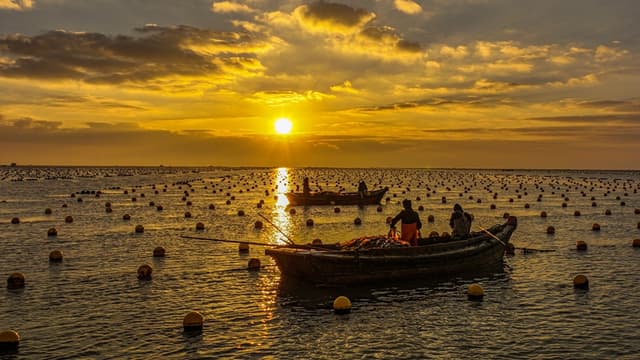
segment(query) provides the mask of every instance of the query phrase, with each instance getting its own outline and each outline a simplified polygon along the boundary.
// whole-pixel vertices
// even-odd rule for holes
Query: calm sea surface
[[[365,169],[82,168],[1,167],[0,172],[0,274],[4,277],[0,295],[0,331],[14,329],[23,336],[18,353],[0,355],[2,359],[92,358],[283,358],[290,359],[383,358],[620,359],[640,359],[640,249],[630,246],[639,235],[640,172]],[[387,232],[386,218],[399,212],[404,197],[412,200],[424,223],[423,233],[449,231],[448,218],[456,201],[476,217],[475,225],[486,227],[502,222],[505,211],[518,217],[519,226],[511,240],[516,247],[553,250],[506,257],[503,272],[346,288],[318,288],[283,281],[272,260],[264,254],[264,247],[252,246],[248,254],[239,254],[237,244],[185,239],[182,235],[283,244],[285,237],[260,217],[261,213],[299,244],[318,238],[328,243]],[[372,189],[387,186],[391,189],[380,207],[343,206],[338,214],[332,206],[296,207],[292,214],[282,194],[297,187],[307,175],[314,190],[355,191],[360,178]],[[182,318],[193,309],[206,317],[202,335],[184,335]],[[351,298],[354,307],[350,315],[335,315],[330,308],[334,298],[342,294]],[[469,302],[466,297],[466,287],[477,281],[485,290],[484,302]],[[15,271],[26,276],[25,289],[7,290],[4,281]],[[152,281],[138,281],[135,271],[144,263],[154,268]],[[573,277],[586,274],[591,286],[589,291],[573,289]],[[264,268],[258,273],[246,271],[249,258],[259,258]],[[51,265],[47,258],[53,249],[64,252],[64,262]],[[154,247],[165,247],[166,258],[152,258]],[[578,239],[589,244],[586,253],[574,250]],[[57,237],[46,236],[49,228],[57,228]],[[264,229],[253,228],[257,220],[264,221]],[[197,222],[205,224],[205,231],[195,231]],[[548,226],[555,226],[555,235],[546,235]],[[144,225],[144,233],[135,233],[136,225]],[[362,219],[362,226],[353,225],[355,217]],[[600,224],[601,231],[591,231],[594,223]],[[314,220],[314,227],[306,226],[307,218]],[[113,212],[105,211],[109,201]],[[21,223],[10,223],[15,216]]]

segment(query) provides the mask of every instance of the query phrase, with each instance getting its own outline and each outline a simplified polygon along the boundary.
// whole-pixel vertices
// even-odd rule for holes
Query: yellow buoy
[[[592,226],[592,231],[599,231],[600,229],[600,225],[598,223],[594,223]]]
[[[259,259],[257,258],[251,258],[248,262],[248,264],[247,269],[250,271],[259,271],[261,267],[261,263]]]
[[[540,217],[545,218],[547,217],[547,213],[546,211],[542,211],[540,214]]]
[[[360,225],[362,224],[362,220],[358,217],[354,219],[354,224],[356,225]]]
[[[333,308],[335,313],[338,314],[346,314],[350,312],[352,307],[352,305],[350,299],[345,296],[339,296],[334,300],[333,304]]]
[[[245,212],[243,210],[239,210],[237,213],[238,216],[245,216]]]
[[[52,214],[52,210],[50,208],[46,208],[44,212],[44,213],[48,215]]]
[[[546,232],[546,233],[550,235],[555,234],[555,228],[552,226],[548,226]]]
[[[54,250],[50,252],[49,257],[49,261],[52,262],[62,262],[63,258],[63,254],[62,251],[58,250]]]
[[[11,223],[14,224],[19,224],[20,222],[19,218],[15,217],[11,219]]]
[[[249,244],[247,243],[240,243],[238,248],[239,252],[249,252]]]
[[[123,220],[124,220],[126,221],[131,219],[131,216],[128,214],[124,214],[123,216]]]
[[[166,252],[164,248],[160,246],[154,248],[153,253],[153,257],[164,257]]]
[[[21,339],[19,333],[13,330],[8,330],[0,332],[0,350],[16,350],[19,346]]]
[[[66,216],[65,218],[65,222],[68,223],[72,223],[73,221],[73,217],[69,215],[70,216]]]
[[[576,242],[576,249],[579,251],[583,251],[587,250],[587,245],[585,241],[580,240]]]
[[[135,229],[135,233],[143,233],[144,231],[144,226],[142,225],[136,225]]]
[[[306,226],[311,227],[315,226],[314,225],[314,220],[312,219],[307,219],[306,222]]]
[[[184,213],[184,217],[187,218],[191,218],[192,216],[192,214],[188,211]]]
[[[48,228],[47,235],[51,237],[57,236],[57,234],[58,234],[56,229],[54,228],[50,228],[49,230]]]
[[[258,221],[255,221],[254,226],[255,229],[261,229],[263,228],[263,224],[260,220],[256,220]]]
[[[137,278],[140,280],[151,280],[152,274],[153,269],[149,265],[145,264],[140,266],[137,270]]]
[[[587,277],[583,275],[576,275],[573,280],[574,288],[585,289],[589,289],[589,281]]]
[[[340,211],[341,211],[339,207],[335,207],[334,209],[334,213],[340,213]]]
[[[196,230],[204,230],[205,228],[205,227],[204,223],[200,222],[199,221],[196,225]]]
[[[7,282],[7,288],[10,289],[19,289],[24,287],[25,285],[25,277],[22,273],[16,272],[17,273],[13,273],[8,277]]]
[[[203,315],[196,311],[192,311],[185,316],[183,320],[183,327],[185,332],[197,332],[202,331],[204,319]]]
[[[468,286],[467,294],[469,300],[474,300],[478,301],[483,299],[484,293],[484,291],[482,287],[478,284],[477,283],[473,283]]]

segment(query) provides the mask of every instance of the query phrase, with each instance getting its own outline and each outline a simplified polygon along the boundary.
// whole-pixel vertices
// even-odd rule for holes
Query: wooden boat
[[[512,234],[517,226],[517,219],[511,216],[506,223],[487,229],[488,234],[484,232],[472,233],[470,237],[462,240],[434,238],[420,239],[420,246],[380,248],[375,248],[360,250],[340,250],[338,245],[321,245],[317,246],[303,245],[286,246],[264,250],[265,253],[274,259],[283,277],[291,277],[316,284],[329,285],[339,285],[377,282],[393,280],[426,278],[442,275],[467,273],[501,265],[506,247]]]
[[[358,192],[337,193],[339,192],[318,192],[307,194],[290,192],[285,194],[289,201],[289,206],[308,205],[370,205],[379,204],[389,188],[385,188],[373,191],[370,191],[362,198]]]

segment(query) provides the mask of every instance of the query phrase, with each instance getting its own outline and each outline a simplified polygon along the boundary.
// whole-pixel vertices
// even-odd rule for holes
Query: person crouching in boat
[[[455,203],[450,219],[450,226],[452,229],[452,238],[458,238],[463,239],[469,236],[472,222],[474,218],[473,215],[463,211],[461,205]]]
[[[402,203],[404,209],[392,219],[390,226],[391,230],[395,230],[395,226],[398,221],[402,221],[400,240],[408,242],[413,246],[418,246],[419,231],[422,226],[418,213],[412,209],[412,204],[410,200],[406,199]]]

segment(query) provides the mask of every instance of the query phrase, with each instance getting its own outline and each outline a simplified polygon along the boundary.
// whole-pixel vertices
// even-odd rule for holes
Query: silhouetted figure
[[[412,209],[412,205],[410,200],[406,199],[402,202],[404,209],[392,219],[390,226],[391,229],[395,229],[395,226],[398,221],[402,221],[401,232],[401,237],[400,239],[409,243],[414,246],[418,245],[419,230],[421,229],[422,225],[418,213]]]
[[[473,215],[463,211],[461,205],[455,204],[453,208],[453,212],[450,219],[450,226],[452,229],[452,237],[457,238],[465,238],[469,236],[473,219],[474,219]]]
[[[310,188],[308,176],[303,179],[303,193],[306,197],[307,196],[310,194]]]
[[[364,199],[368,192],[368,189],[366,184],[363,179],[359,182],[358,189],[358,193],[361,199]]]

